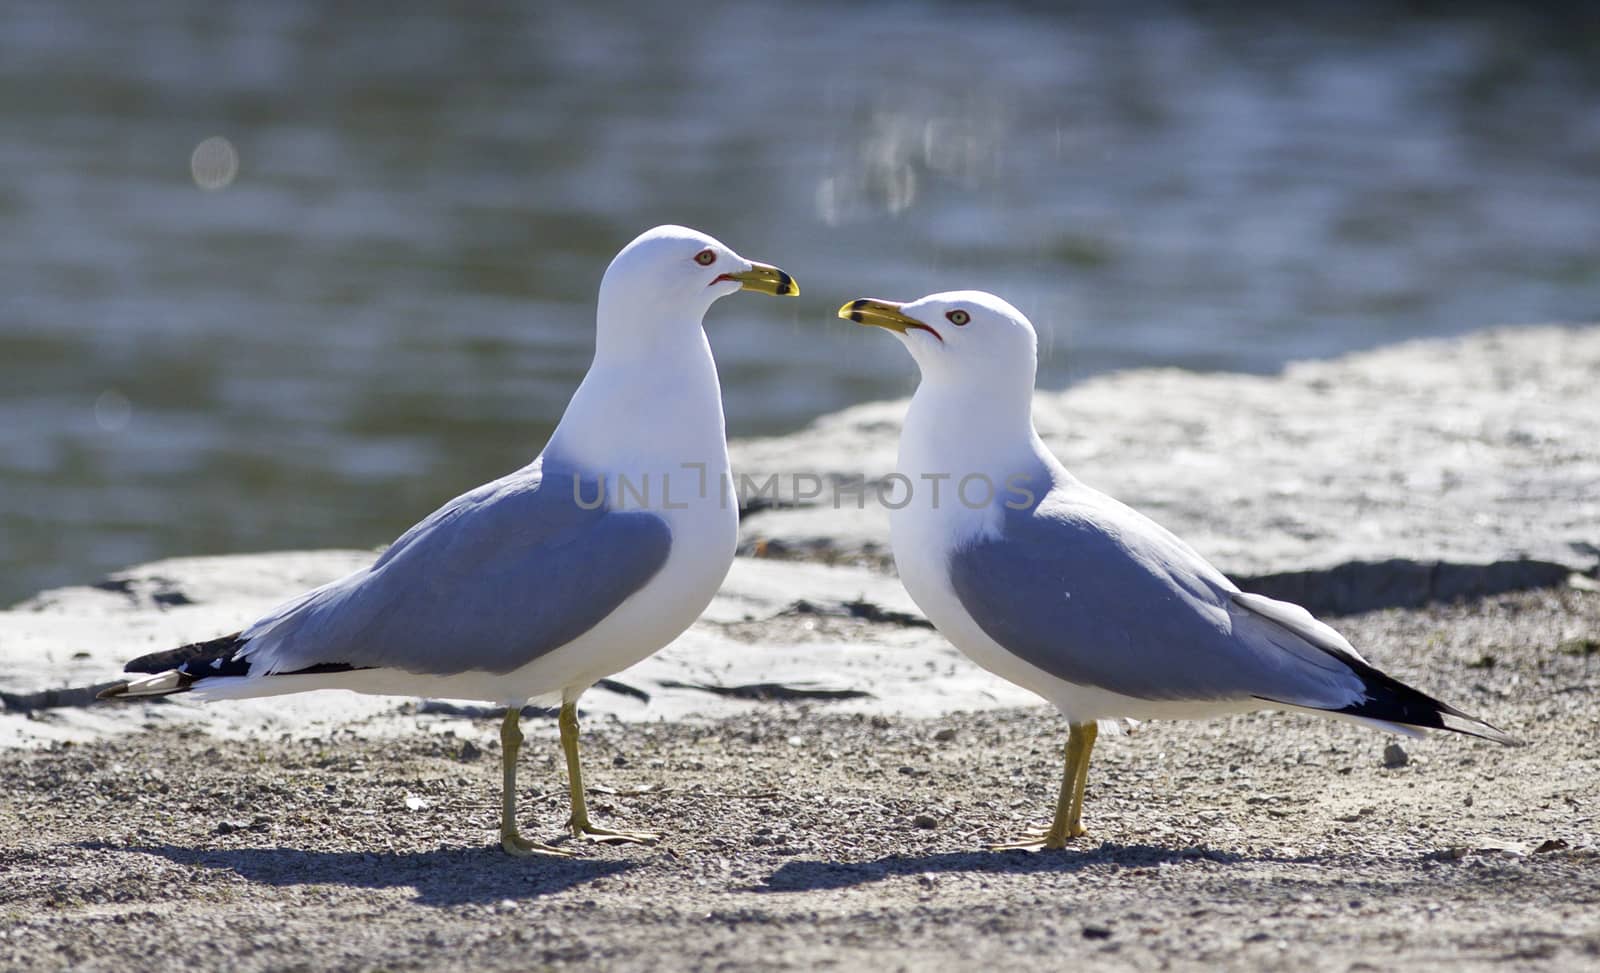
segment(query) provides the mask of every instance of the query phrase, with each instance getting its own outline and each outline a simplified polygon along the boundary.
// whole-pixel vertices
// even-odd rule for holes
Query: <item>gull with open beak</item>
[[[1037,358],[1036,334],[1028,319],[1001,298],[976,290],[934,294],[907,304],[866,298],[843,305],[838,316],[895,333],[920,367],[921,380],[908,409],[900,441],[898,470],[914,488],[908,503],[891,511],[891,540],[896,566],[909,593],[943,635],[979,665],[1045,698],[1066,717],[1070,728],[1063,779],[1054,820],[1048,829],[998,848],[1059,848],[1085,832],[1081,819],[1088,763],[1100,720],[1119,718],[1195,718],[1275,706],[1346,719],[1406,735],[1442,728],[1512,745],[1505,733],[1384,674],[1365,660],[1344,637],[1299,606],[1242,591],[1183,541],[1132,509],[1078,481],[1046,448],[1034,429],[1031,413]],[[916,488],[942,482],[944,491]]]

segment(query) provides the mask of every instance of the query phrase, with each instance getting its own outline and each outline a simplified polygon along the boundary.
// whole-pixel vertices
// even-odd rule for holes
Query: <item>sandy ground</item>
[[[658,847],[582,847],[579,860],[510,860],[493,845],[499,753],[424,712],[402,735],[363,735],[360,723],[315,737],[229,740],[154,719],[148,731],[94,742],[0,751],[0,968],[21,970],[624,969],[1062,969],[1087,960],[1095,969],[1391,969],[1413,964],[1506,970],[1600,968],[1600,691],[1600,593],[1558,588],[1422,610],[1386,610],[1339,621],[1377,664],[1503,726],[1530,744],[1515,750],[1454,736],[1404,742],[1406,764],[1384,759],[1391,738],[1352,725],[1269,713],[1202,723],[1153,723],[1101,741],[1091,773],[1086,838],[1064,853],[986,852],[985,845],[1043,820],[1054,798],[1065,727],[1042,706],[923,718],[831,712],[827,703],[775,703],[732,717],[644,724],[597,715],[584,727],[594,814],[603,822],[664,832]],[[555,840],[566,804],[551,723],[531,721],[522,779],[522,816],[532,833]],[[847,639],[868,620],[826,617],[831,637]]]

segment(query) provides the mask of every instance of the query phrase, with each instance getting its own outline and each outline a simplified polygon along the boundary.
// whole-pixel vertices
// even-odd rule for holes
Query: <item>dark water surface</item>
[[[661,221],[688,222],[797,275],[805,291],[795,302],[742,297],[719,304],[710,319],[734,436],[781,432],[850,403],[909,392],[913,369],[894,343],[831,317],[841,300],[971,286],[996,290],[1030,313],[1045,337],[1044,385],[1134,365],[1263,371],[1297,358],[1507,322],[1600,317],[1600,32],[1580,20],[1474,6],[1471,13],[1394,19],[1387,6],[1284,16],[1265,6],[1219,16],[1139,4],[1140,17],[1074,14],[1025,5],[685,4],[11,3],[0,10],[0,603],[158,555],[384,543],[439,502],[534,456],[589,360],[593,294],[606,259],[638,231]]]

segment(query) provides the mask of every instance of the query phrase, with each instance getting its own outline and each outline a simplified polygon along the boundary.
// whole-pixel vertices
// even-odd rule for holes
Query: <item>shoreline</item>
[[[1590,392],[1600,369],[1600,326],[1497,328],[1459,338],[1409,342],[1328,361],[1293,364],[1277,376],[1206,375],[1160,370],[1117,373],[1036,397],[1039,432],[1070,468],[1184,536],[1246,589],[1295,601],[1320,614],[1343,615],[1595,583],[1600,573],[1600,454],[1593,449]],[[741,519],[741,555],[705,617],[670,647],[615,678],[646,695],[592,691],[584,702],[596,714],[633,723],[749,713],[767,698],[828,699],[847,711],[914,717],[1031,704],[1035,697],[979,670],[930,630],[893,575],[885,509],[789,504],[754,503]],[[288,597],[369,563],[375,552],[321,551],[172,559],[121,571],[92,585],[46,591],[0,614],[0,747],[129,733],[196,708],[158,705],[151,716],[72,704],[89,700],[84,689],[115,679],[125,658],[231,630]],[[833,483],[843,474],[878,483],[891,473],[903,401],[866,404],[824,418],[792,436],[730,444],[740,475]],[[235,738],[271,727],[296,732],[399,712],[400,703],[368,697],[332,702],[320,694],[235,703],[229,715],[192,717],[206,731]]]
[[[1041,398],[1042,425],[1063,457],[1181,531],[1235,575],[1285,578],[1368,609],[1331,619],[1378,667],[1527,741],[1516,749],[1446,734],[1405,741],[1350,724],[1268,711],[1205,721],[1144,723],[1102,738],[1089,772],[1088,838],[1057,854],[985,851],[1050,814],[1066,727],[1038,699],[975,668],[930,629],[874,549],[871,521],[814,509],[764,509],[746,518],[743,555],[705,616],[672,646],[582,697],[584,757],[597,822],[664,831],[659,847],[579,846],[576,860],[510,860],[495,845],[499,743],[494,712],[480,706],[328,692],[206,705],[177,702],[0,708],[0,967],[22,970],[162,970],[227,965],[251,973],[286,969],[795,969],[1189,969],[1318,971],[1421,964],[1490,971],[1591,966],[1600,955],[1600,764],[1592,735],[1600,719],[1600,542],[1585,504],[1600,495],[1592,440],[1578,437],[1576,410],[1470,381],[1491,351],[1501,369],[1564,395],[1600,361],[1600,330],[1530,329],[1381,352],[1256,381],[1204,428],[1163,430],[1181,389],[1201,411],[1228,387],[1220,378],[1144,372]],[[373,551],[324,551],[174,559],[125,570],[96,585],[52,590],[0,614],[0,702],[111,679],[129,656],[229,630],[283,598],[371,561]],[[1384,470],[1285,467],[1258,482],[1233,482],[1226,471],[1301,449],[1313,433],[1357,420],[1326,412],[1284,427],[1333,370],[1370,394],[1421,357],[1436,371],[1454,360],[1465,390],[1446,408],[1410,418],[1406,401],[1359,417],[1372,435],[1341,434]],[[558,842],[567,798],[554,720],[529,718],[518,813],[534,836]],[[825,466],[848,450],[867,470],[893,441],[895,402],[824,419],[785,448]],[[1380,555],[1342,560],[1323,549],[1341,511],[1353,534],[1334,548]],[[1443,476],[1462,455],[1482,459],[1470,483]],[[1479,501],[1501,518],[1488,526],[1458,517]],[[772,443],[734,444],[752,471]],[[1536,588],[1490,594],[1497,571],[1520,585]],[[1421,502],[1441,504],[1438,516],[1415,518]]]

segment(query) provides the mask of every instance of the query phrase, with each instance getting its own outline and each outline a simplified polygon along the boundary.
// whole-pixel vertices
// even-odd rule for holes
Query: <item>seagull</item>
[[[795,296],[796,282],[776,267],[747,260],[707,234],[679,226],[660,226],[639,235],[610,262],[599,287],[594,360],[541,455],[521,469],[460,495],[408,530],[369,567],[293,598],[235,633],[134,659],[125,671],[149,675],[110,687],[101,697],[148,697],[190,692],[203,699],[246,698],[331,688],[367,693],[471,699],[503,704],[501,846],[512,855],[572,853],[523,838],[516,825],[516,762],[522,741],[520,709],[532,699],[560,697],[559,730],[567,765],[573,837],[648,844],[656,835],[600,829],[588,817],[580,766],[576,701],[595,682],[651,655],[682,633],[708,604],[732,564],[737,536],[719,380],[702,321],[713,302],[740,290]]]
[[[1030,414],[1038,356],[1036,333],[1026,317],[1006,301],[983,291],[952,291],[905,303],[863,298],[842,306],[838,317],[893,331],[919,365],[921,380],[909,406],[899,443],[898,472],[912,494],[890,512],[892,552],[904,586],[940,632],[977,664],[1052,703],[1070,724],[1061,792],[1051,827],[996,848],[1060,848],[1086,832],[1081,819],[1088,763],[1101,719],[1199,718],[1275,706],[1346,719],[1413,737],[1428,729],[1452,730],[1513,746],[1518,742],[1494,727],[1394,679],[1371,665],[1344,637],[1300,606],[1242,591],[1184,541],[1133,509],[1077,480],[1043,445]]]

